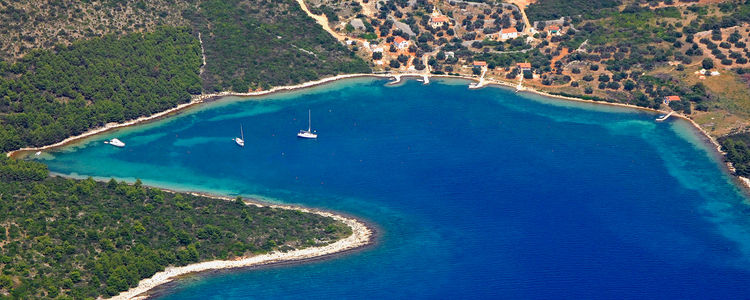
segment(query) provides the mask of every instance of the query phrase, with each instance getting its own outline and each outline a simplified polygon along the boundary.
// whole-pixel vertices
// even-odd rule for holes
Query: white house
[[[511,28],[502,29],[500,33],[500,39],[503,40],[513,39],[518,37],[519,36],[519,32],[513,27],[509,27]]]
[[[400,36],[396,36],[394,39],[393,44],[398,50],[403,50],[408,48],[409,46],[409,41]]]

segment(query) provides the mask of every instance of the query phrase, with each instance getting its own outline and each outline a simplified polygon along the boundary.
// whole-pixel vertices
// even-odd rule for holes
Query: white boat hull
[[[307,131],[302,131],[297,134],[297,137],[302,138],[311,139],[315,139],[317,138],[317,134]]]
[[[245,144],[243,139],[239,138],[235,138],[234,140],[237,145],[241,147],[244,147]]]
[[[114,138],[108,141],[105,141],[105,143],[113,146],[121,148],[125,147],[125,143],[116,138]]]

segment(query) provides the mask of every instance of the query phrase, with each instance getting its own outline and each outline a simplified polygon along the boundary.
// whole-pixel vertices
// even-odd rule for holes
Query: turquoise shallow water
[[[467,82],[452,80],[434,82],[426,87],[413,80],[397,87],[384,86],[385,80],[360,78],[258,99],[214,102],[165,120],[112,132],[42,156],[52,171],[70,175],[141,179],[148,184],[180,189],[257,196],[275,201],[334,210],[361,217],[379,227],[377,246],[333,259],[296,265],[198,275],[180,281],[160,293],[161,299],[325,298],[745,298],[750,292],[750,212],[742,195],[710,151],[683,121],[655,123],[653,114],[626,109],[546,99],[538,96],[517,94],[498,88],[467,90]],[[298,140],[294,134],[306,126],[307,109],[312,109],[314,127],[321,134],[318,140]],[[101,143],[112,136],[122,139],[128,146],[121,150]],[[243,124],[247,147],[239,148],[232,141]]]

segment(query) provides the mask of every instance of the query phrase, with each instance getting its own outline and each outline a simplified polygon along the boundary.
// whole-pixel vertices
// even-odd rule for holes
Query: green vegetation
[[[351,228],[328,217],[296,211],[246,205],[238,201],[226,201],[186,194],[175,194],[142,186],[139,181],[132,185],[111,180],[107,183],[47,176],[47,167],[39,163],[13,160],[1,156],[0,161],[0,228],[0,293],[14,299],[43,298],[91,298],[114,295],[136,285],[139,280],[148,277],[170,265],[180,266],[200,261],[222,259],[277,250],[286,250],[327,244],[351,233]]]
[[[117,37],[112,35],[76,42],[69,46],[60,45],[53,50],[35,50],[16,63],[11,65],[0,62],[0,150],[4,152],[26,146],[39,146],[53,143],[109,122],[121,122],[165,110],[189,101],[192,94],[199,94],[201,90],[198,72],[201,61],[199,44],[188,29],[170,28],[161,28],[155,32],[143,34],[138,33]]]
[[[736,174],[740,176],[750,176],[750,133],[744,132],[746,133],[738,133],[725,136],[718,139],[718,141],[721,145],[723,151],[725,151],[727,160],[731,162],[736,170]]]
[[[337,41],[304,13],[294,0],[275,1],[217,0],[201,1],[198,9],[187,10],[182,14],[193,23],[194,30],[201,32],[208,63],[202,76],[204,89],[209,92],[228,90],[246,92],[251,89],[298,83],[318,79],[324,76],[345,73],[369,73],[370,69],[364,61]]]
[[[194,1],[156,0],[106,0],[102,1],[42,0],[6,1],[0,1],[0,60],[14,61],[33,50],[41,48],[49,49],[58,44],[68,45],[77,40],[98,37],[108,34],[120,34],[153,31],[162,26],[180,27],[190,25],[181,17],[181,10],[194,5]]]
[[[653,9],[646,8],[642,8],[638,6],[630,6],[621,12],[606,18],[590,21],[584,21],[575,27],[580,30],[574,35],[573,43],[564,43],[567,47],[575,48],[585,40],[594,45],[601,45],[609,43],[624,42],[632,44],[644,44],[664,40],[675,42],[676,38],[683,36],[672,26],[652,26],[651,23],[655,20],[659,20],[663,21],[668,18],[678,20],[681,16],[679,11],[673,7]]]
[[[557,19],[565,17],[581,16],[586,19],[592,19],[599,18],[617,11],[617,7],[621,5],[621,1],[617,0],[569,0],[565,1],[553,0],[539,0],[534,3],[530,4],[526,12],[527,16],[530,21],[541,21]]]

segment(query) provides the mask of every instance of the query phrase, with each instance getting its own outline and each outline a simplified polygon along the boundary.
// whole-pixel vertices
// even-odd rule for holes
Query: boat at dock
[[[662,122],[668,119],[674,112],[675,111],[672,111],[665,115],[661,115],[655,119],[655,121],[660,122]]]
[[[114,138],[112,139],[103,143],[108,144],[113,146],[118,147],[120,148],[125,147],[125,143],[120,140],[116,138]]]

